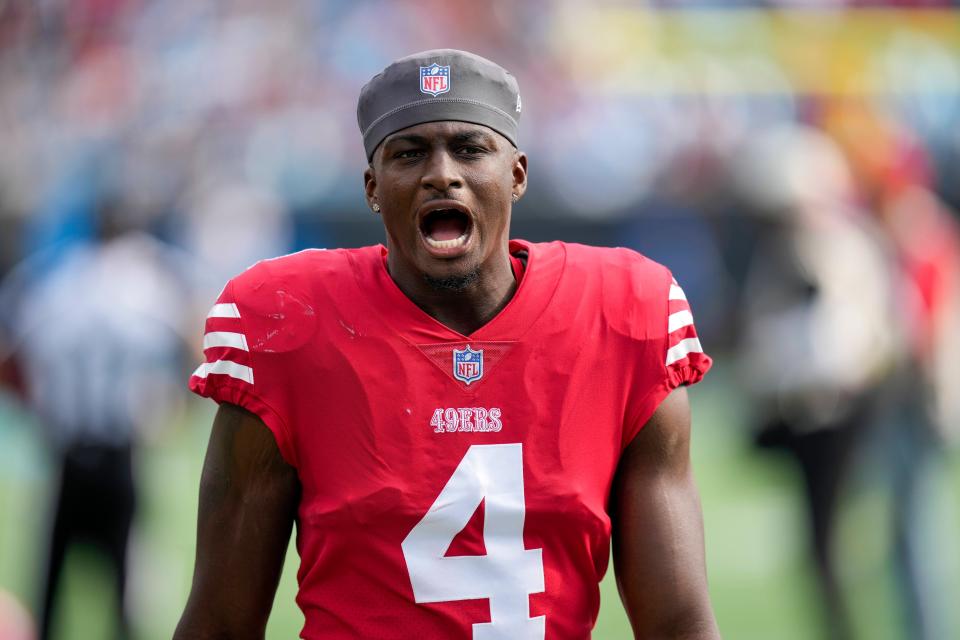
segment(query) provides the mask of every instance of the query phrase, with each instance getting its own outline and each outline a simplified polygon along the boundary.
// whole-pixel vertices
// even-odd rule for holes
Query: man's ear
[[[528,162],[526,154],[518,150],[514,156],[514,160],[512,169],[513,181],[513,193],[516,200],[524,195],[527,187],[527,164]]]
[[[371,163],[365,170],[363,174],[365,195],[369,207],[373,208],[373,204],[377,201],[376,192],[377,184],[375,172]]]

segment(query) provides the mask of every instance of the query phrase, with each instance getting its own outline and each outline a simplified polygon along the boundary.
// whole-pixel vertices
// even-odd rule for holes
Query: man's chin
[[[436,291],[447,292],[461,292],[470,288],[479,278],[479,269],[476,268],[466,272],[454,274],[448,274],[441,276],[430,275],[425,273],[423,276],[424,282],[432,289]]]

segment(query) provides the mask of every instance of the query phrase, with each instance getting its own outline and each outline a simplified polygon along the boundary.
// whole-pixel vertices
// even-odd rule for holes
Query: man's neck
[[[464,335],[472,334],[493,319],[511,300],[517,288],[517,283],[508,254],[503,254],[489,264],[481,265],[474,277],[461,288],[452,288],[440,282],[431,282],[419,275],[405,273],[391,264],[388,256],[388,270],[401,291],[426,313],[444,325]]]

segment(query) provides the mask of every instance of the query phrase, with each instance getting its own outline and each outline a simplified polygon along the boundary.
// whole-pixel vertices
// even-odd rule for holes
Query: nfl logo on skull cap
[[[434,63],[426,67],[420,67],[420,92],[434,96],[448,92],[450,88],[449,80],[450,74],[450,65],[442,66]]]
[[[469,385],[473,382],[479,380],[483,375],[483,350],[472,350],[468,344],[465,349],[460,350],[456,349],[453,350],[453,373],[455,378]]]

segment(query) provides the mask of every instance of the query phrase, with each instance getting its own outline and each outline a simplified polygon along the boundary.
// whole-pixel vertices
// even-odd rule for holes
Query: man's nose
[[[444,192],[452,188],[462,187],[463,182],[458,161],[447,151],[441,151],[430,154],[421,181],[423,188]]]

